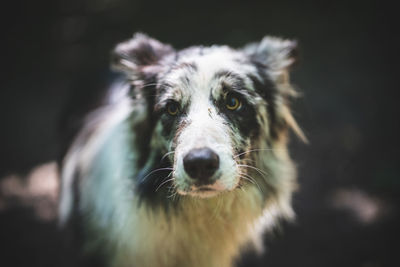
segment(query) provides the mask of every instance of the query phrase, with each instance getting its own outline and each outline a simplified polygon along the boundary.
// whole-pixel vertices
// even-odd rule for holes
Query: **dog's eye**
[[[226,98],[226,104],[225,104],[227,109],[232,111],[240,109],[242,106],[242,102],[238,99],[240,98],[234,97],[236,96],[230,95],[228,94]]]
[[[174,102],[171,102],[167,104],[167,109],[166,107],[168,114],[169,114],[173,116],[177,115],[179,111],[179,109],[178,104]]]

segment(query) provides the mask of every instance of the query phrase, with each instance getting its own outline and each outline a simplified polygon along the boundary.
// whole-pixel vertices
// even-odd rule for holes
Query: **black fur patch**
[[[214,75],[214,79],[222,78],[224,77],[229,78],[230,81],[234,81],[233,82],[232,84],[229,84],[230,89],[236,91],[241,91],[245,90],[245,84],[243,79],[240,75],[235,73],[231,71],[225,70],[221,70]]]
[[[185,108],[180,106],[179,109],[178,113],[175,115],[169,115],[166,110],[167,103],[165,106],[158,108],[156,112],[157,116],[161,122],[162,126],[162,130],[161,134],[168,140],[173,140],[176,132],[182,124],[184,119],[186,115]]]
[[[259,135],[260,126],[257,120],[255,107],[250,103],[246,99],[245,94],[249,95],[249,93],[245,86],[245,83],[242,77],[239,75],[229,71],[220,71],[214,75],[215,78],[228,77],[233,83],[229,85],[224,86],[223,92],[232,94],[238,98],[242,103],[242,107],[238,110],[231,111],[226,108],[226,103],[224,98],[222,96],[216,104],[220,112],[225,118],[232,123],[235,128],[239,130],[244,139],[250,138]]]
[[[135,147],[138,148],[140,156],[138,160],[138,167],[141,168],[143,167],[148,159],[150,151],[151,134],[154,130],[157,119],[154,113],[155,95],[156,90],[155,86],[149,86],[145,88],[137,88],[137,90],[144,90],[143,95],[145,96],[147,104],[147,118],[142,123],[134,125],[133,132],[135,132],[137,137]],[[153,79],[147,81],[147,84],[154,84],[155,81]]]
[[[174,136],[174,133],[177,128],[181,115],[177,114],[178,115],[172,116],[167,114],[163,114],[160,116],[160,120],[163,127],[162,131],[162,135],[168,140],[172,140]]]
[[[170,196],[175,193],[171,188],[173,185],[173,181],[165,182],[169,179],[171,179],[170,173],[172,172],[172,164],[166,156],[163,160],[160,152],[159,154],[150,166],[142,169],[136,177],[136,191],[140,198],[139,205],[144,203],[152,207],[157,208],[162,207],[169,211],[172,204],[173,205],[177,203],[177,199]]]
[[[242,107],[238,110],[233,111],[229,110],[225,107],[226,103],[225,104],[225,99],[221,98],[217,104],[221,115],[227,119],[232,125],[228,124],[231,128],[233,124],[233,127],[239,130],[243,139],[251,138],[257,136],[260,130],[260,126],[257,120],[256,115],[256,110],[252,105],[245,101],[243,97],[238,96],[242,102]]]
[[[261,63],[257,62],[252,62],[256,67],[258,71],[258,76],[262,78],[262,82],[256,77],[250,74],[249,77],[252,81],[254,87],[256,91],[267,103],[267,110],[269,117],[269,125],[272,139],[276,139],[278,136],[278,119],[276,109],[276,99],[278,92],[277,88],[271,80],[266,74],[266,66]]]

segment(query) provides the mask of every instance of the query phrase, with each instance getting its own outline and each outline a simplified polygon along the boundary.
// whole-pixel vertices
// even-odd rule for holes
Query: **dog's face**
[[[152,143],[164,156],[169,158],[172,164],[171,180],[179,194],[203,197],[210,197],[226,191],[231,191],[243,182],[251,180],[247,173],[252,167],[250,153],[257,150],[261,142],[266,143],[276,141],[288,126],[297,127],[289,114],[285,100],[292,93],[287,80],[287,68],[294,62],[291,53],[295,46],[294,42],[271,38],[265,38],[258,44],[252,44],[238,51],[224,46],[202,47],[195,47],[177,52],[170,47],[138,33],[133,39],[119,45],[115,50],[115,68],[124,71],[132,81],[136,92],[148,90],[149,110],[152,114],[154,139]]]
[[[160,120],[164,142],[168,151],[176,151],[170,154],[173,163],[173,175],[178,192],[182,194],[189,194],[201,196],[211,196],[220,192],[234,189],[239,184],[240,176],[239,159],[235,156],[249,147],[251,137],[255,135],[260,126],[256,119],[257,95],[251,95],[250,81],[246,76],[243,66],[240,66],[240,55],[226,48],[210,48],[191,52],[174,63],[174,67],[170,71],[160,75],[156,109],[160,114]]]

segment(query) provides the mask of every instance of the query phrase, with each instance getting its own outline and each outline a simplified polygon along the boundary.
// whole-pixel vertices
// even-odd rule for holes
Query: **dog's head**
[[[231,191],[246,181],[253,182],[249,170],[263,172],[251,156],[253,152],[274,149],[274,144],[285,142],[287,128],[291,127],[301,135],[300,131],[289,112],[288,97],[295,94],[288,82],[288,69],[294,61],[295,42],[266,36],[261,42],[250,44],[241,49],[233,49],[226,46],[194,47],[176,52],[171,46],[163,44],[142,34],[136,34],[132,39],[118,45],[114,51],[113,64],[114,69],[124,72],[131,81],[134,89],[133,94],[136,98],[142,96],[146,98],[152,124],[152,140],[150,144],[152,150],[158,150],[171,160],[172,167],[170,180],[174,185],[178,193],[204,197],[212,196],[225,191]]]

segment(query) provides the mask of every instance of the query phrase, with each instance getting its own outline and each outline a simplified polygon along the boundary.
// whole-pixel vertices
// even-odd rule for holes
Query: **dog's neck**
[[[125,230],[119,232],[124,234],[114,241],[127,244],[126,251],[122,251],[113,259],[116,266],[132,261],[145,266],[227,266],[231,266],[231,259],[236,256],[240,248],[248,242],[249,232],[255,238],[260,236],[255,227],[255,223],[262,215],[262,197],[256,187],[250,185],[232,192],[224,193],[216,197],[205,199],[195,198],[188,196],[182,196],[177,204],[173,209],[167,210],[159,206],[153,206],[149,209],[149,202],[143,203],[139,206],[131,206],[135,210],[130,212],[131,216]],[[165,258],[158,257],[160,249],[168,251],[169,257]],[[250,240],[261,245],[261,240]],[[145,250],[139,249],[145,245]],[[131,242],[134,238],[138,242]],[[129,252],[135,252],[140,254],[133,254]],[[133,233],[131,229],[137,229]]]

